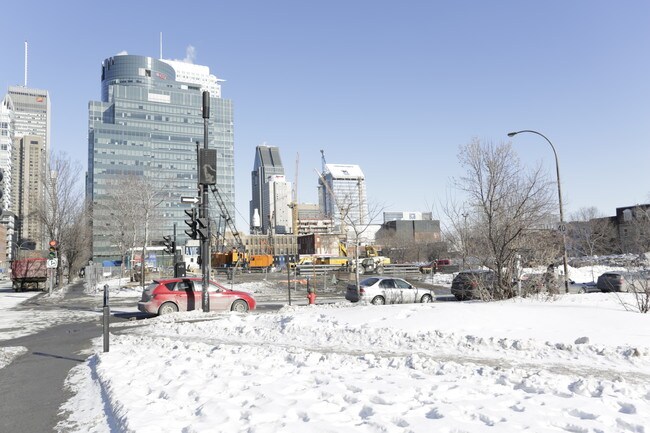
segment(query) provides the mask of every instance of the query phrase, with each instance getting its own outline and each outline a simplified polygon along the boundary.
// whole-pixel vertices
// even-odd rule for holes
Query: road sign
[[[181,196],[181,202],[184,203],[189,203],[196,204],[200,202],[200,199],[197,197],[195,197]]]
[[[53,269],[57,268],[58,264],[58,258],[53,258],[55,259],[48,259],[46,262],[46,268],[49,269]]]
[[[567,228],[566,230],[566,225],[564,224],[559,224],[558,227],[558,231],[562,232],[562,233],[566,232]]]

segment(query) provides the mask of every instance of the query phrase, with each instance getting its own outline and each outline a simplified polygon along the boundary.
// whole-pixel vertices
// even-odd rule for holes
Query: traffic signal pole
[[[207,236],[201,236],[201,257],[202,279],[202,306],[203,312],[210,312],[208,287],[209,285],[210,259],[209,242],[210,244],[210,230],[208,206],[208,183],[200,183],[202,191],[202,198],[200,208],[200,218],[207,222]],[[202,94],[202,114],[204,122],[204,150],[208,151],[208,126],[210,106],[209,92],[205,91]],[[200,172],[202,168],[197,153],[197,167],[199,171],[199,179],[201,179]]]

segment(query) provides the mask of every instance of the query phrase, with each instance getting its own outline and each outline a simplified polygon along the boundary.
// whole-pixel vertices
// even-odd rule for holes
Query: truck
[[[47,258],[23,258],[12,261],[11,265],[12,285],[14,291],[24,291],[28,289],[46,290],[47,286]]]

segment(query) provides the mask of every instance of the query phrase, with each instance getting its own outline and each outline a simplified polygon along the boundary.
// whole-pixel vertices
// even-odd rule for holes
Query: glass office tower
[[[116,180],[131,175],[142,177],[157,192],[160,203],[156,207],[148,229],[148,245],[162,241],[162,237],[173,234],[173,224],[177,223],[177,241],[180,246],[187,240],[184,210],[194,205],[181,203],[181,197],[197,197],[197,145],[203,148],[204,122],[202,115],[202,84],[177,81],[174,65],[149,57],[130,55],[119,55],[104,60],[101,72],[101,101],[90,101],[89,114],[87,195],[92,202],[93,256],[94,261],[120,259],[120,252],[114,241],[113,212],[110,195],[115,193],[128,196],[129,190],[114,191]],[[234,218],[234,138],[232,105],[230,100],[219,98],[211,93],[208,144],[209,148],[217,150],[217,186],[229,212]],[[213,233],[219,222],[220,214],[215,197],[210,195],[210,216],[213,221]]]

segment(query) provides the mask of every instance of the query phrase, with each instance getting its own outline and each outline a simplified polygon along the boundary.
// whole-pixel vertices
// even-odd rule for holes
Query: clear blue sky
[[[440,202],[450,191],[450,178],[462,175],[457,156],[459,146],[475,137],[495,142],[508,141],[507,132],[529,128],[545,134],[558,150],[566,214],[591,205],[611,216],[617,207],[650,202],[650,1],[404,1],[312,1],[89,2],[8,1],[3,4],[0,92],[23,81],[23,42],[29,41],[29,86],[49,90],[52,103],[52,148],[68,152],[87,166],[87,102],[100,99],[100,63],[117,52],[159,57],[159,32],[164,32],[164,58],[183,59],[189,46],[195,48],[195,63],[209,66],[213,74],[224,79],[223,96],[233,100],[235,111],[236,207],[247,218],[254,147],[263,143],[280,147],[287,178],[294,181],[296,153],[300,153],[299,201],[316,203],[316,169],[320,169],[320,149],[324,149],[327,162],[360,164],[366,176],[369,199],[393,211],[438,211]],[[551,177],[555,177],[552,149],[540,136],[522,134],[513,141],[525,164],[543,163]]]

